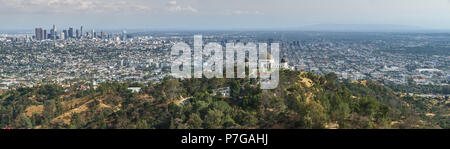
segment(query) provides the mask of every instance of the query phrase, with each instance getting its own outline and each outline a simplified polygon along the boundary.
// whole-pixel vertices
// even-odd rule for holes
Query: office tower
[[[81,26],[80,31],[80,38],[83,37],[83,26]]]
[[[53,41],[54,40],[58,39],[57,38],[57,36],[56,25],[53,25],[52,31],[51,32]]]
[[[35,36],[36,40],[42,40],[42,37],[41,39],[42,35],[41,36],[42,32],[42,28],[36,28],[35,31]]]
[[[44,34],[44,29],[41,28],[40,31],[40,40],[44,40],[45,35]]]
[[[123,30],[122,35],[122,40],[126,40],[127,38],[127,31],[125,30]]]
[[[80,33],[78,29],[76,29],[76,38],[79,39],[80,37]]]
[[[39,34],[40,36],[39,35],[39,40],[44,40],[43,29],[41,27],[39,31],[40,32]]]
[[[62,33],[61,31],[60,39],[65,40],[67,36],[66,32],[67,33],[66,29],[65,31],[64,29]]]
[[[68,34],[67,30],[63,30],[63,33],[61,35],[61,39],[68,39]],[[64,33],[64,37],[63,35]]]
[[[102,30],[101,35],[101,39],[105,39],[106,37],[106,35]]]
[[[55,29],[54,31],[55,25],[52,26],[54,27],[50,29],[50,31],[51,37],[49,38],[54,39],[55,35]]]
[[[43,31],[43,38],[44,40],[48,39],[48,37],[47,30],[45,28]]]
[[[50,34],[49,38],[53,39],[54,31],[53,29],[50,29],[50,33],[49,36]]]
[[[92,37],[91,32],[86,32],[86,35],[85,35],[87,39],[91,39]]]
[[[70,38],[74,38],[73,35],[73,28],[69,28],[68,33],[68,37]]]
[[[96,38],[96,34],[94,29],[92,29],[92,34],[91,32],[92,38]]]
[[[55,36],[52,36],[53,41],[54,40],[57,40],[58,38],[58,34],[55,30],[54,35]]]

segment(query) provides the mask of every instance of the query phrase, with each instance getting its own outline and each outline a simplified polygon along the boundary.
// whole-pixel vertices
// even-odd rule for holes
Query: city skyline
[[[171,1],[153,0],[149,1],[137,0],[124,1],[120,0],[97,1],[87,0],[70,0],[66,1],[56,0],[44,0],[32,1],[28,0],[8,1],[1,0],[0,13],[0,20],[5,20],[0,25],[0,30],[27,30],[36,26],[49,26],[53,24],[59,26],[68,27],[72,24],[77,26],[84,25],[88,28],[93,26],[105,29],[151,29],[155,30],[170,29],[199,30],[242,29],[289,29],[318,24],[386,24],[416,26],[424,29],[437,30],[450,30],[450,0],[434,0],[430,1],[410,0],[344,0],[338,1],[324,0],[314,1],[302,0],[298,1],[290,0],[273,1],[269,0],[257,1],[253,0],[239,1],[230,1],[178,0]]]
[[[43,27],[36,27],[34,30],[34,34],[31,35],[31,37],[27,36],[24,37],[28,39],[24,39],[23,36],[15,39],[20,40],[28,40],[29,38],[40,41],[43,40],[55,40],[60,39],[64,40],[71,39],[92,39],[96,38],[101,39],[108,39],[112,38],[112,34],[111,33],[107,33],[102,30],[98,32],[96,32],[94,28],[89,31],[83,32],[83,26],[79,26],[79,28],[70,27],[66,28],[62,28],[58,33],[57,26],[52,24],[52,28],[47,33],[47,29]],[[123,30],[118,37],[117,35],[115,36],[121,39],[126,39],[127,33],[126,35],[126,30]],[[31,33],[27,33],[28,36]]]

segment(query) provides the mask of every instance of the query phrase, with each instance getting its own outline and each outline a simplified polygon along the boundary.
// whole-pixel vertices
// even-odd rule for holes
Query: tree
[[[172,101],[168,106],[168,112],[173,116],[171,117],[176,117],[174,118],[181,116],[181,107],[180,107],[174,103]]]
[[[288,104],[286,104],[289,109],[294,111],[299,112],[301,109],[301,104],[300,102],[295,95],[291,94],[289,95],[288,95],[286,99],[287,103]]]
[[[75,129],[80,128],[80,127],[82,124],[82,118],[79,113],[72,113],[71,121],[70,122],[70,127],[68,128]]]
[[[210,129],[220,129],[222,128],[223,116],[224,116],[222,112],[217,110],[209,110],[207,113],[206,117],[205,115],[205,122],[204,120],[205,126],[205,128]]]
[[[360,111],[362,115],[367,116],[370,118],[371,118],[377,109],[377,105],[378,105],[377,101],[373,98],[362,98],[360,101]]]
[[[232,128],[237,125],[235,122],[229,114],[225,115],[225,117],[223,121],[223,126],[226,128]]]
[[[189,118],[186,123],[187,123],[187,127],[190,129],[201,129],[202,127],[203,120],[200,117],[197,113],[192,113],[189,117]]]
[[[337,74],[332,72],[333,73],[328,73],[325,77],[327,82],[326,85],[326,89],[334,91],[337,89],[337,85],[336,82],[338,78]]]
[[[107,125],[105,119],[105,114],[103,111],[99,113],[94,116],[94,121],[97,125],[96,124],[96,129],[106,129],[107,127]]]
[[[32,125],[34,126],[41,125],[42,117],[40,114],[34,113],[33,112],[31,119]]]
[[[232,99],[237,100],[239,100],[239,98],[241,95],[241,86],[239,82],[237,80],[233,79],[232,79],[229,84],[230,84],[231,95]]]
[[[388,105],[384,104],[380,105],[376,113],[375,117],[377,121],[385,121],[389,120],[389,116],[391,113],[391,111]]]
[[[181,83],[178,80],[174,79],[168,79],[163,82],[162,87],[163,91],[169,100],[170,101],[176,100],[174,99],[182,92],[182,88],[180,87]]]
[[[54,110],[55,112],[55,106],[56,108],[55,101],[53,100],[48,100],[50,101],[45,101],[43,111],[43,116],[46,121],[48,121],[56,116]]]
[[[169,129],[176,129],[176,127],[175,122],[173,118],[171,118],[170,122]]]
[[[311,101],[310,103],[307,103],[306,108],[307,114],[307,118],[310,118],[311,124],[309,128],[318,129],[324,128],[324,123],[325,125],[327,116],[323,107],[319,103],[315,101]]]
[[[149,129],[150,128],[146,120],[142,120],[138,121],[137,126],[136,124],[137,129]]]
[[[28,117],[24,116],[24,118],[23,116],[20,122],[20,127],[28,129],[33,127],[31,121]]]
[[[58,101],[55,105],[56,110],[55,114],[56,112],[56,116],[63,114],[64,110],[64,109],[63,105],[59,102]]]
[[[242,126],[245,126],[252,127],[257,125],[258,120],[255,114],[254,113],[242,110],[237,114],[236,122]]]
[[[340,97],[341,96],[333,96],[332,95],[330,103],[331,102],[330,118],[339,122],[340,122],[346,119],[349,115],[351,111],[349,104],[345,103]]]

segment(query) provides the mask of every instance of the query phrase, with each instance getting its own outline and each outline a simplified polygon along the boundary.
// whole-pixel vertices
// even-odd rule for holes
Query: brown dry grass
[[[431,113],[426,113],[425,116],[429,117],[433,117],[437,114]]]
[[[326,129],[338,129],[339,128],[339,124],[338,124],[335,122],[330,122],[332,123],[327,123],[325,126]]]
[[[35,105],[33,106],[28,106],[25,111],[25,116],[30,117],[32,117],[33,114],[36,113],[40,115],[42,114],[44,106],[43,108],[43,105]]]
[[[72,117],[73,112],[74,113],[81,113],[85,112],[89,109],[88,105],[94,101],[92,100],[90,101],[89,101],[76,108],[72,109],[67,112],[64,113],[58,116],[52,120],[51,119],[51,123],[56,123],[61,122],[66,125],[69,125]]]
[[[309,88],[313,86],[313,81],[311,79],[307,78],[303,78],[302,77],[301,82],[305,84],[305,86]]]

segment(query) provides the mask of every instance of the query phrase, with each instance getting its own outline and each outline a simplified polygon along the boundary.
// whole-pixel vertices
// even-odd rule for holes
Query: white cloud
[[[148,12],[152,10],[151,6],[148,2],[144,2],[140,0],[81,0],[13,0],[15,1],[7,0],[0,0],[1,5],[0,8],[0,12],[4,13],[27,14],[64,14],[73,13],[77,14],[96,13],[124,13],[131,12],[133,13]]]
[[[169,1],[168,4],[171,5],[177,5],[177,1]],[[449,1],[450,1],[450,0],[449,0]]]
[[[109,14],[131,14],[146,15],[153,14],[176,13],[196,13],[200,11],[191,5],[192,2],[197,2],[188,0],[181,1],[151,0],[0,0],[0,13],[3,14],[45,14],[43,15],[52,14],[58,14],[63,15],[67,14],[84,15]]]
[[[194,7],[187,5],[189,6],[181,6],[181,5],[176,2],[178,1],[170,1],[167,3],[168,7],[168,11],[173,12],[191,12],[195,13],[199,11],[195,8],[192,8]]]
[[[263,13],[259,11],[255,10],[257,11],[242,10],[233,10],[235,11],[228,12],[228,14],[239,15],[263,15]]]

